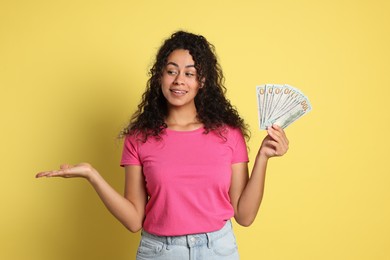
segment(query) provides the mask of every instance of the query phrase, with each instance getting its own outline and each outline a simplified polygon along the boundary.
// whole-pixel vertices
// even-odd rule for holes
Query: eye
[[[169,75],[177,75],[177,71],[175,70],[169,69],[165,72]]]
[[[194,77],[195,75],[195,73],[191,72],[187,72],[184,74],[188,77]]]

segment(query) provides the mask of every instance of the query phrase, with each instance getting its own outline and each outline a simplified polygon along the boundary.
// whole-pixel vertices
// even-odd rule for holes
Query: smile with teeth
[[[183,95],[187,93],[188,93],[188,91],[176,89],[170,89],[171,92],[178,95]]]

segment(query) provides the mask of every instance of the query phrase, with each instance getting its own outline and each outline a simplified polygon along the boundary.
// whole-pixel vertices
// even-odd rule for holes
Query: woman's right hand
[[[56,170],[46,171],[36,174],[36,178],[47,177],[60,177],[67,178],[80,177],[85,178],[89,180],[93,175],[97,173],[96,171],[90,164],[86,163],[81,163],[74,165],[64,164],[60,166],[60,169]]]

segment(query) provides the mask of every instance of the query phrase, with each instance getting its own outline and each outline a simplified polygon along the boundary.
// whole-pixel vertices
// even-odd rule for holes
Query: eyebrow
[[[169,62],[165,65],[172,65],[176,67],[179,67],[179,65],[173,62]],[[195,65],[186,65],[185,68],[195,67]]]

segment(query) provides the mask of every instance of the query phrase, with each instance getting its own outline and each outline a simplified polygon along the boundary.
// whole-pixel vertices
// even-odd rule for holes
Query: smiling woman
[[[194,64],[195,64],[188,50],[179,49],[172,52],[168,57],[168,61],[163,73],[161,81],[162,92],[166,100],[169,107],[168,111],[172,111],[174,108],[183,107],[187,107],[189,113],[196,113],[195,101],[194,100],[200,87],[202,87],[197,78],[197,72]]]
[[[203,36],[181,31],[178,31],[165,41],[157,53],[155,62],[150,71],[150,78],[148,82],[146,91],[143,95],[138,111],[133,115],[128,126],[122,131],[122,135],[136,131],[145,141],[148,136],[160,137],[160,133],[170,124],[172,128],[184,123],[176,122],[179,118],[175,116],[178,109],[167,109],[176,107],[171,105],[183,101],[177,100],[181,91],[188,91],[190,95],[184,94],[182,99],[196,106],[189,106],[184,110],[180,110],[180,113],[190,112],[184,118],[188,119],[197,126],[203,125],[206,132],[215,131],[221,135],[222,125],[229,125],[236,128],[240,128],[245,137],[249,137],[246,125],[236,110],[225,97],[224,76],[216,57],[214,46],[207,41]],[[176,95],[167,89],[176,90]]]
[[[237,260],[239,256],[231,222],[233,216],[239,225],[247,226],[251,225],[257,214],[263,195],[266,169],[269,157],[284,155],[288,148],[288,141],[283,129],[275,125],[267,129],[268,135],[264,138],[255,160],[251,176],[248,173],[248,157],[245,140],[247,133],[246,125],[235,109],[226,98],[222,71],[217,61],[213,46],[202,36],[186,32],[179,31],[164,42],[157,55],[146,90],[136,112],[122,133],[125,138],[121,163],[125,170],[125,195],[121,195],[114,190],[90,164],[64,165],[58,170],[39,173],[36,177],[83,177],[89,181],[112,214],[130,231],[136,232],[142,228],[142,236],[137,255],[137,260],[214,259]]]

